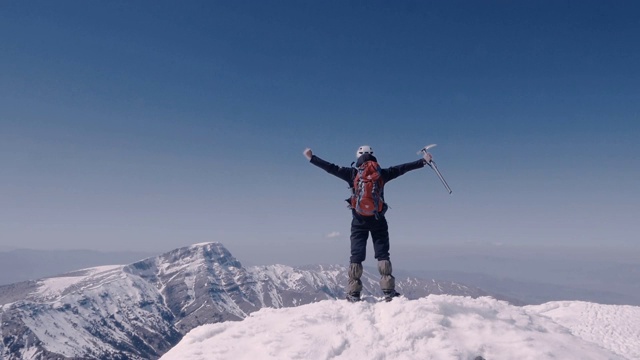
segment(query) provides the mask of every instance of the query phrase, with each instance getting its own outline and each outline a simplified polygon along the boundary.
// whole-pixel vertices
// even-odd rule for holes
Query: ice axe
[[[451,195],[452,191],[438,169],[435,162],[432,159],[431,161],[427,163],[435,172],[449,193]],[[427,153],[429,149],[433,148],[434,147],[438,145],[436,144],[431,144],[426,146],[416,153],[419,155],[422,155]]]

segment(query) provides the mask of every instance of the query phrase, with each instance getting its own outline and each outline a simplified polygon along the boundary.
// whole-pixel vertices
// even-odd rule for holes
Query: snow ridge
[[[354,304],[341,300],[327,300],[294,308],[278,309],[262,309],[240,322],[228,322],[201,326],[188,333],[179,344],[163,356],[161,360],[239,360],[268,359],[289,360],[367,359],[434,359],[445,360],[474,359],[479,356],[489,360],[564,359],[597,360],[612,359],[637,359],[639,345],[636,337],[640,322],[631,323],[622,317],[637,318],[640,314],[640,307],[622,307],[574,303],[550,303],[540,307],[519,307],[487,297],[478,298],[444,295],[432,295],[416,300],[398,298],[389,303],[379,302],[372,298],[367,301]],[[580,328],[587,328],[593,333],[621,326],[627,330],[615,333],[605,340],[587,336]],[[568,311],[561,312],[565,318],[556,317],[557,322],[547,315],[559,307]],[[607,318],[611,323],[590,322],[594,317]]]

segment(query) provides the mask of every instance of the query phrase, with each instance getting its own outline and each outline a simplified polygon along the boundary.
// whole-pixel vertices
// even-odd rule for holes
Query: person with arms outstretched
[[[352,212],[351,233],[350,237],[351,245],[351,251],[350,264],[348,272],[347,300],[353,302],[360,301],[362,286],[361,278],[363,271],[362,264],[366,257],[366,244],[370,232],[374,248],[374,255],[378,262],[377,266],[381,276],[380,287],[387,301],[400,295],[395,289],[395,279],[392,274],[392,268],[389,251],[390,247],[389,240],[388,226],[385,216],[388,207],[384,200],[384,185],[409,171],[421,168],[432,160],[432,155],[424,151],[422,159],[412,162],[386,168],[380,167],[371,147],[363,144],[356,152],[356,167],[342,167],[326,161],[313,154],[312,150],[308,148],[303,151],[303,155],[314,165],[347,182],[351,191],[351,196],[347,201]]]

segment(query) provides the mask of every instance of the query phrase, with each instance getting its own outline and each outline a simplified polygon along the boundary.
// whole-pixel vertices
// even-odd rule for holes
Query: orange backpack
[[[381,174],[381,169],[378,163],[374,161],[367,161],[358,167],[358,172],[354,180],[353,193],[351,197],[351,208],[355,210],[358,214],[365,216],[376,216],[383,211],[384,202],[382,195],[384,184]]]

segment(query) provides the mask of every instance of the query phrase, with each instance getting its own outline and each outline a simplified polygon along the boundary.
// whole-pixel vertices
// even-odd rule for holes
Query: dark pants
[[[384,216],[380,216],[378,220],[374,216],[368,217],[354,216],[351,225],[351,252],[350,263],[362,263],[366,257],[366,245],[370,232],[374,248],[374,255],[377,260],[388,260],[390,255],[389,252],[389,242],[388,225]]]

